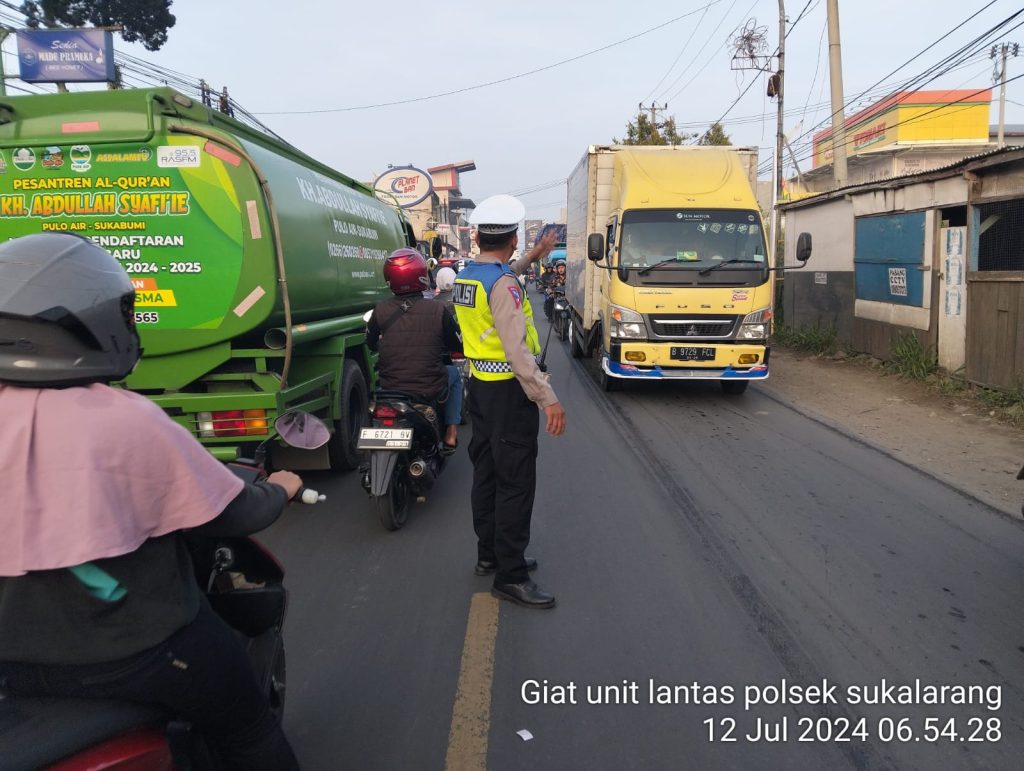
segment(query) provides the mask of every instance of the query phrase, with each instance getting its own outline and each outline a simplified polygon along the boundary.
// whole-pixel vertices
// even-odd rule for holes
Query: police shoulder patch
[[[512,296],[514,302],[517,309],[522,307],[522,300],[521,291],[518,286],[509,286],[508,289],[509,292]]]

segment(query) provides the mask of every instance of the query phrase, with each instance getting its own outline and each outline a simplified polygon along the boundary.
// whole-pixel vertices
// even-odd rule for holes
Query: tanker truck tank
[[[337,429],[328,450],[311,467],[356,465],[355,443],[373,382],[374,357],[365,346],[364,312],[389,293],[380,269],[388,253],[412,242],[412,231],[399,208],[377,199],[369,188],[309,157],[277,137],[234,120],[170,89],[135,89],[8,97],[0,107],[0,160],[8,171],[0,176],[0,214],[6,238],[49,231],[78,233],[108,249],[120,262],[136,286],[135,315],[145,354],[124,385],[149,396],[221,458],[235,457],[243,444],[267,438],[276,415],[300,407],[330,420]]]

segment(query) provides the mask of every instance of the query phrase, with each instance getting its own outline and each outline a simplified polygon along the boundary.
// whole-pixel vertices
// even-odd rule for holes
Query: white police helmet
[[[504,194],[498,194],[490,197],[481,202],[473,211],[469,218],[470,224],[476,225],[479,231],[483,233],[496,235],[508,233],[517,230],[519,223],[524,219],[526,211],[524,205],[515,197]]]

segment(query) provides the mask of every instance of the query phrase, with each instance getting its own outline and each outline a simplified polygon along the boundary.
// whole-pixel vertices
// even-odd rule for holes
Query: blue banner
[[[115,80],[113,40],[111,32],[93,29],[77,29],[73,30],[22,30],[17,33],[20,78],[27,82],[107,82]]]
[[[854,258],[856,297],[860,299],[919,307],[924,306],[924,262],[925,212],[911,212],[892,215],[857,217],[855,223],[855,254]]]

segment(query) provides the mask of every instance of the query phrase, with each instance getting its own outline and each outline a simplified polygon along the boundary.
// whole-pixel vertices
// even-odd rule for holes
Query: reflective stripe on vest
[[[499,336],[495,334],[494,322],[489,303],[489,295],[494,285],[502,275],[509,275],[515,280],[520,289],[526,325],[525,341],[530,352],[536,356],[541,350],[538,333],[533,322],[532,308],[527,294],[515,273],[505,264],[473,261],[468,263],[457,276],[453,293],[454,306],[462,332],[465,355],[470,362],[472,374],[481,380],[506,380],[514,377]]]

